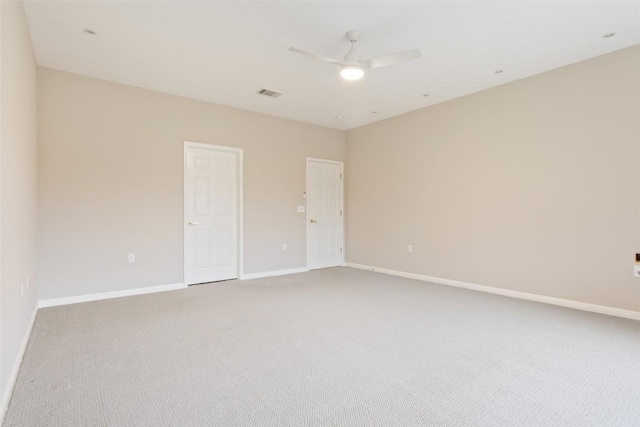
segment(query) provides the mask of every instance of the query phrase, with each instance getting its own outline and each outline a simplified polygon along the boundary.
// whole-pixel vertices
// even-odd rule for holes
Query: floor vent
[[[282,95],[282,93],[266,89],[263,88],[256,92],[257,94],[273,98],[276,98]]]

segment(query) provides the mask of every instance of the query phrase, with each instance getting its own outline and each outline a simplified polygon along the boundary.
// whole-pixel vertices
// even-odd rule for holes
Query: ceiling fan
[[[361,35],[361,31],[353,30],[346,33],[346,38],[351,42],[351,47],[344,57],[342,61],[330,58],[293,47],[288,48],[290,51],[315,59],[337,65],[341,67],[340,74],[344,79],[351,80],[357,80],[363,77],[365,69],[381,67],[418,58],[421,56],[420,50],[416,49],[384,55],[368,59],[363,59],[355,46]]]

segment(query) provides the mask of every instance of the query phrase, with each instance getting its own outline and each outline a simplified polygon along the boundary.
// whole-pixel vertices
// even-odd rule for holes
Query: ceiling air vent
[[[273,98],[276,98],[282,95],[283,94],[275,91],[262,88],[258,91],[256,92],[257,94]]]

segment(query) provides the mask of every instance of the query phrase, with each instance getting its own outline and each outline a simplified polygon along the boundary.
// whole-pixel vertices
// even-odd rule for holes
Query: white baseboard
[[[462,288],[516,298],[550,304],[565,307],[586,311],[631,319],[640,320],[640,312],[611,307],[552,297],[493,287],[482,285],[418,274],[352,263],[347,262],[347,266],[349,267],[377,272],[390,275],[419,280],[434,283]]]
[[[42,308],[79,303],[107,299],[137,295],[182,289],[188,287],[183,283],[176,283],[174,284],[170,284],[139,288],[108,292],[82,295],[76,296],[42,300],[38,300],[38,307]]]
[[[303,268],[298,268],[282,270],[262,272],[260,273],[243,274],[240,280],[248,280],[260,278],[278,276],[291,274],[308,272],[310,270],[304,266]]]
[[[16,356],[13,366],[8,378],[7,383],[3,391],[2,398],[0,402],[0,425],[1,425],[9,405],[22,361],[24,357],[31,334],[37,313],[38,307],[36,306],[33,311],[32,315],[26,330],[17,355]]]

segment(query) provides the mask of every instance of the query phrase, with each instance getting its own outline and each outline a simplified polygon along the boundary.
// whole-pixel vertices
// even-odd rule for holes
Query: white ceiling
[[[340,129],[349,129],[640,43],[640,2],[594,1],[466,1],[383,2],[291,1],[286,2],[200,1],[27,1],[26,9],[38,65],[164,92]],[[292,46],[340,59],[350,47],[343,33],[356,28],[364,32],[358,47],[365,58],[418,47],[422,52],[422,59],[368,71],[364,78],[353,87],[345,88],[334,65],[315,61],[288,51]],[[260,88],[272,89],[285,94],[276,99],[255,95]],[[83,27],[98,32],[95,36],[83,33]],[[614,37],[602,38],[608,32],[616,32]],[[493,72],[498,69],[505,69],[500,75]]]

